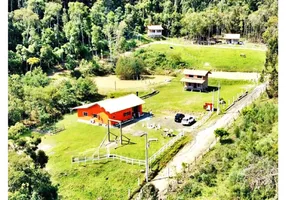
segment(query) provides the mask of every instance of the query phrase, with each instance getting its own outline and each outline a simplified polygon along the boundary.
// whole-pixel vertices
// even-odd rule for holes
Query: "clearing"
[[[99,93],[105,93],[109,91],[121,90],[128,89],[136,91],[134,90],[139,90],[146,89],[146,90],[151,86],[153,86],[166,83],[166,80],[170,80],[174,78],[175,77],[170,76],[158,75],[142,76],[142,80],[121,80],[115,75],[111,75],[103,77],[98,76],[94,78],[94,79],[99,90]]]
[[[100,126],[95,126],[83,123],[77,122],[77,117],[75,113],[72,115],[65,115],[64,119],[57,123],[58,126],[64,126],[65,130],[54,135],[45,135],[42,140],[42,147],[46,149],[49,159],[47,167],[52,176],[52,180],[60,184],[59,188],[59,192],[63,199],[96,199],[99,197],[106,199],[126,199],[129,188],[132,192],[137,186],[138,182],[138,177],[142,181],[145,175],[139,172],[144,166],[131,165],[114,160],[103,161],[99,163],[80,164],[71,164],[71,156],[91,156],[96,152],[98,147],[106,134],[107,128]],[[123,129],[123,134],[131,139],[131,144],[109,149],[111,153],[138,159],[145,159],[145,138],[137,136],[133,133],[140,131],[147,131],[149,138],[158,138],[158,142],[152,143],[148,154],[152,155],[172,138],[162,136],[163,128],[173,128],[176,135],[179,129],[184,127],[179,124],[172,123],[175,111],[184,111],[184,113],[194,113],[199,121],[206,112],[202,107],[204,102],[211,101],[213,96],[212,92],[207,93],[199,92],[192,92],[184,91],[179,77],[175,77],[170,83],[155,87],[160,93],[145,100],[147,102],[143,106],[143,111],[147,111],[151,110],[155,113],[155,117],[149,121],[145,120]],[[239,94],[253,87],[253,82],[249,81],[217,79],[209,78],[209,86],[216,86],[219,81],[221,85],[221,95],[226,101]],[[147,129],[146,125],[149,122],[156,123],[160,122],[161,130]],[[119,129],[112,129],[112,132],[119,135]],[[106,149],[102,149],[100,152],[106,154]],[[141,127],[143,123],[146,127]]]
[[[190,68],[210,70],[214,70],[234,72],[234,71],[245,72],[261,72],[264,66],[265,58],[266,54],[264,50],[256,50],[247,48],[243,49],[239,48],[223,47],[216,45],[212,46],[192,45],[184,45],[168,43],[160,42],[162,43],[151,43],[146,47],[139,48],[142,50],[138,50],[136,54],[140,53],[139,54],[140,57],[143,57],[146,63],[151,66],[155,63],[157,68],[161,64],[156,62],[157,56],[154,57],[154,53],[165,54],[167,58],[176,57],[179,55],[183,61],[187,63],[186,68]],[[174,48],[170,48],[171,45]],[[144,52],[140,51],[143,50]]]

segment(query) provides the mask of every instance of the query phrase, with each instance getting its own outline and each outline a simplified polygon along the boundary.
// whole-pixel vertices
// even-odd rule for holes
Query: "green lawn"
[[[127,199],[128,189],[134,190],[137,186],[138,176],[142,181],[144,176],[140,171],[143,167],[121,163],[118,161],[112,161],[83,165],[71,164],[71,156],[90,156],[94,153],[106,134],[107,128],[95,126],[78,122],[76,114],[71,115],[66,115],[57,125],[62,126],[64,125],[66,129],[58,134],[50,136],[44,136],[41,143],[52,146],[47,152],[49,156],[49,161],[47,165],[47,170],[51,173],[53,182],[60,184],[60,195],[65,199],[95,199],[99,197],[106,199]],[[207,93],[184,91],[182,83],[179,81],[181,77],[177,77],[170,83],[166,85],[157,87],[160,93],[150,98],[145,100],[146,102],[143,107],[144,112],[152,110],[152,112],[159,115],[169,112],[180,111],[201,114],[204,112],[203,107],[204,102],[210,102],[212,99],[212,93]],[[209,86],[216,86],[219,80],[221,87],[221,95],[226,101],[241,92],[248,88],[248,90],[254,86],[250,81],[239,81],[216,79],[209,79]],[[133,144],[123,146],[116,149],[110,149],[110,152],[121,155],[134,158],[141,159],[145,159],[145,138],[133,136],[131,133],[123,132],[126,136],[130,138]],[[148,137],[156,138],[160,141],[152,143],[149,152],[150,156],[158,150],[166,143],[168,142],[169,138],[163,138],[160,131],[150,130],[143,127],[141,122],[132,127],[135,131],[139,130],[148,131]],[[119,129],[112,129],[112,132],[119,135]],[[101,153],[107,153],[103,149]]]
[[[167,57],[172,56],[172,54],[177,54],[181,56],[182,60],[186,62],[189,68],[202,69],[211,70],[230,71],[253,72],[260,72],[263,68],[265,60],[265,52],[261,51],[246,49],[221,48],[214,46],[197,46],[197,45],[185,47],[179,46],[173,46],[173,49],[170,49],[170,45],[166,44],[154,44],[149,47],[144,49],[148,52],[151,50],[162,53],[166,53]],[[240,54],[245,54],[246,56],[245,58],[240,56]]]
[[[66,115],[63,120],[58,123],[58,125],[64,125],[66,130],[55,135],[51,136],[45,136],[42,143],[46,145],[51,145],[51,149],[47,150],[49,157],[47,168],[52,175],[52,178],[55,183],[60,183],[60,195],[62,195],[63,199],[95,199],[98,197],[102,197],[105,199],[126,199],[128,194],[128,189],[135,190],[139,176],[142,181],[144,176],[140,171],[140,169],[144,169],[144,166],[141,167],[124,163],[120,163],[119,161],[110,161],[85,165],[71,164],[71,156],[85,155],[90,156],[94,153],[104,137],[106,133],[107,128],[95,126],[78,122],[77,122],[76,114],[71,115]],[[123,146],[116,149],[111,149],[109,152],[129,157],[141,159],[145,159],[145,137],[137,137],[127,133],[123,133],[131,139],[132,144]],[[148,130],[148,138],[158,138],[158,142],[152,143],[149,152],[150,156],[158,150],[166,143],[168,142],[169,138],[163,138],[160,131]],[[147,130],[137,124],[134,129],[137,130]],[[117,134],[119,133],[118,129],[112,129],[112,132]],[[105,151],[101,153],[107,153]]]
[[[148,111],[152,110],[153,113],[159,114],[174,113],[172,112],[196,113],[196,114],[204,112],[203,106],[205,102],[212,102],[213,94],[212,92],[207,93],[201,92],[197,92],[185,91],[181,82],[180,81],[181,77],[175,77],[170,84],[162,86],[156,87],[161,92],[151,98],[146,99],[143,108]],[[221,86],[220,95],[226,102],[225,108],[227,106],[229,101],[229,99],[232,104],[233,97],[237,98],[237,95],[247,90],[251,90],[254,86],[252,82],[250,81],[235,80],[217,79],[209,78],[209,86],[217,86],[219,81]],[[215,95],[215,105],[217,102],[217,97],[218,93],[216,90]]]

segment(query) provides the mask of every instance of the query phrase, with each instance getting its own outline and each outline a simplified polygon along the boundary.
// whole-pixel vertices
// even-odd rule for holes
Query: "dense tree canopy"
[[[238,33],[251,40],[260,41],[266,40],[262,36],[271,23],[267,23],[271,17],[277,15],[277,1],[267,0],[263,1],[255,0],[217,0],[213,1],[207,0],[145,0],[119,1],[113,0],[71,1],[25,0],[21,1],[9,0],[9,16],[8,20],[9,42],[9,74],[24,73],[32,69],[35,65],[40,66],[44,71],[51,70],[56,64],[73,71],[82,59],[89,60],[96,56],[103,58],[107,58],[114,63],[119,53],[129,50],[136,45],[135,38],[146,32],[146,26],[152,24],[162,24],[164,36],[186,36],[192,39],[198,39],[207,38],[229,32]],[[39,59],[36,63],[30,61],[35,61]]]

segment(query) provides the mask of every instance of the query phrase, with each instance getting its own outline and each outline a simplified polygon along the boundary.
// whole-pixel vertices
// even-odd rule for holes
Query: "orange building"
[[[142,114],[142,106],[145,102],[133,93],[129,95],[113,99],[109,99],[87,104],[73,108],[75,111],[77,109],[78,119],[88,121],[92,122],[90,123],[108,124],[108,119],[118,120],[122,122],[130,120],[136,118],[140,117]],[[111,121],[112,126],[118,122]]]

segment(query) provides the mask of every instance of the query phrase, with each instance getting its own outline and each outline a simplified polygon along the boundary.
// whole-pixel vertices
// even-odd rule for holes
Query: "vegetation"
[[[226,48],[203,46],[174,46],[171,50],[170,45],[166,44],[154,44],[147,48],[137,50],[135,53],[136,57],[142,58],[142,59],[146,65],[149,72],[158,73],[162,72],[162,70],[169,71],[185,68],[203,69],[208,70],[231,71],[254,72],[261,72],[265,61],[265,51],[260,51],[248,49],[234,49],[226,47]],[[245,57],[241,57],[240,54],[243,53],[247,56]]]
[[[267,93],[270,98],[277,98],[278,96],[278,19],[277,14],[276,12],[276,16],[271,17],[268,21],[268,27],[264,34],[263,35],[264,39],[267,43],[268,49],[266,56],[266,60],[264,69],[262,72],[262,82],[266,76],[264,75],[269,76],[269,85],[267,89]]]
[[[138,79],[142,73],[175,73],[175,69],[189,68],[213,69],[231,71],[260,71],[264,61],[264,52],[242,50],[246,57],[240,57],[241,50],[218,49],[214,48],[186,48],[176,47],[171,50],[169,46],[160,45],[136,52],[134,57],[120,57],[120,54],[133,49],[137,46],[153,40],[145,38],[146,26],[150,24],[160,24],[164,27],[163,35],[169,37],[182,37],[195,40],[208,40],[213,37],[225,33],[240,33],[245,39],[267,43],[268,49],[262,79],[269,79],[269,86],[267,90],[269,97],[277,97],[278,85],[277,58],[278,54],[277,11],[277,1],[266,0],[262,2],[258,0],[204,0],[200,1],[192,0],[179,1],[175,0],[136,0],[128,1],[106,0],[79,1],[43,0],[8,0],[8,55],[9,89],[8,93],[9,103],[8,107],[9,167],[9,199],[80,199],[94,199],[100,197],[107,199],[126,199],[128,189],[137,186],[137,178],[143,176],[139,171],[140,167],[117,162],[100,163],[91,168],[83,166],[70,166],[70,156],[80,152],[85,155],[92,154],[104,135],[105,129],[76,123],[74,118],[60,123],[66,123],[69,128],[60,134],[41,138],[32,132],[33,127],[47,129],[69,112],[72,107],[84,103],[93,102],[101,99],[96,86],[90,77],[115,73],[122,79]],[[147,99],[146,109],[160,114],[182,110],[189,112],[202,112],[202,102],[211,101],[212,93],[189,93],[177,89],[181,86],[178,77],[167,86],[159,87],[160,93],[151,99]],[[252,84],[246,81],[233,81],[221,80],[222,89],[221,94],[226,101],[230,99]],[[136,147],[130,145],[110,151],[132,157],[144,158],[144,144],[141,138],[130,136]],[[67,72],[72,77],[55,80],[48,77],[45,73],[53,73],[58,70]],[[230,194],[234,196],[247,196],[251,190],[240,185],[239,178],[239,188],[234,188]],[[149,150],[151,154],[167,141],[156,131],[151,131],[150,136],[158,137],[160,142]],[[42,140],[53,147],[48,152],[49,158],[43,150],[37,149]],[[177,152],[175,150],[155,165],[161,167]],[[204,194],[199,189],[201,183],[196,183],[191,192],[193,196]],[[213,185],[212,176],[201,177],[209,187]],[[273,188],[269,187],[266,192],[268,196],[273,196]],[[262,151],[252,153],[257,157],[268,153]],[[254,195],[264,198],[259,188]],[[216,87],[218,81],[213,79],[209,83]],[[152,186],[148,189],[156,196],[157,192]],[[267,140],[259,144],[267,149]],[[48,172],[52,174],[52,180],[59,185],[52,184]],[[179,148],[184,144],[181,140],[175,147]],[[235,135],[243,135],[238,129]],[[62,196],[58,197],[58,188]],[[273,163],[269,156],[269,163]],[[256,168],[261,169],[262,164]],[[251,160],[247,156],[246,161]],[[251,125],[252,130],[255,125]]]
[[[176,112],[191,113],[199,115],[206,111],[203,108],[204,103],[208,102],[212,102],[213,95],[212,91],[215,90],[215,107],[217,102],[217,92],[216,88],[219,81],[221,86],[220,97],[226,101],[227,105],[221,105],[220,109],[226,108],[230,101],[232,104],[233,98],[237,99],[237,95],[248,90],[248,91],[252,89],[254,85],[251,81],[234,80],[220,79],[214,79],[210,78],[209,80],[210,92],[195,92],[185,91],[181,82],[180,81],[181,77],[176,77],[169,84],[156,87],[156,89],[160,91],[158,94],[149,99],[144,100],[146,103],[143,108],[147,111],[151,111],[156,114],[163,115],[169,115]],[[168,98],[168,101],[165,100]]]
[[[8,108],[9,112],[8,118],[9,126],[12,126],[19,122],[27,126],[48,124],[54,122],[64,114],[70,111],[69,109],[79,104],[83,101],[92,101],[98,99],[97,89],[94,83],[89,79],[80,77],[79,79],[63,80],[60,82],[51,82],[51,80],[40,68],[36,68],[30,72],[28,72],[24,75],[20,75],[16,74],[9,76],[8,82],[9,86],[8,94],[9,102]],[[15,134],[10,127],[9,136],[14,138]],[[19,134],[24,131],[18,130]]]
[[[143,72],[144,68],[144,64],[142,60],[134,57],[129,56],[127,57],[120,57],[117,62],[116,65],[116,71],[115,69],[116,74],[120,79],[127,80],[132,80],[130,79],[136,80],[140,80],[140,74]]]
[[[229,134],[227,131],[222,128],[218,128],[220,129],[216,129],[214,133],[215,133],[215,136],[220,138],[220,140],[221,142],[223,138],[228,136]]]
[[[64,119],[58,123],[59,126],[64,125],[66,129],[58,134],[50,136],[45,136],[41,144],[50,148],[46,151],[49,156],[49,160],[47,167],[52,176],[52,180],[56,183],[59,183],[59,194],[65,199],[86,198],[84,199],[102,197],[105,199],[122,199],[127,198],[129,188],[131,191],[137,187],[138,177],[142,182],[144,179],[144,174],[140,173],[140,169],[144,169],[144,166],[140,166],[123,163],[119,161],[103,161],[99,163],[90,163],[86,165],[71,164],[71,156],[91,156],[97,152],[97,148],[100,144],[106,134],[106,128],[102,127],[94,126],[87,124],[76,122],[77,118],[76,114],[71,115],[65,115]],[[132,134],[123,132],[123,134],[130,138],[132,143],[128,145],[121,146],[115,149],[111,147],[109,152],[125,156],[145,160],[145,141],[144,137],[133,136]],[[135,131],[148,131],[148,137],[153,138],[158,138],[157,142],[151,144],[148,151],[150,156],[160,149],[169,139],[162,136],[160,131],[150,130],[140,124],[134,127]],[[114,134],[119,135],[119,129],[111,129]],[[101,153],[106,154],[106,150],[103,146]]]
[[[110,61],[112,66],[115,65],[118,55],[133,48],[144,40],[142,36],[146,31],[146,26],[150,24],[162,24],[164,29],[163,34],[168,37],[186,37],[190,39],[203,40],[224,33],[239,33],[245,38],[255,41],[262,41],[266,39],[261,36],[267,29],[272,26],[270,22],[273,16],[277,16],[277,1],[241,0],[237,1],[231,0],[217,0],[213,1],[207,0],[200,1],[194,0],[179,1],[175,0],[154,1],[144,0],[123,1],[107,0],[74,2],[70,1],[25,0],[21,1],[9,0],[8,7],[9,13],[8,22],[9,42],[8,40],[9,60],[9,74],[21,74],[32,70],[38,63],[45,72],[53,69],[56,65],[69,70],[73,70],[84,60],[91,61],[95,57]],[[100,62],[97,67],[101,71],[105,68]],[[174,63],[178,61],[176,54]]]
[[[230,134],[227,142],[218,143],[198,164],[190,174],[184,174],[187,180],[182,187],[176,192],[169,196],[169,199],[223,199],[268,199],[277,198],[278,174],[278,108],[277,99],[270,100],[264,95],[263,99],[244,109],[241,116],[230,130],[228,130]]]

